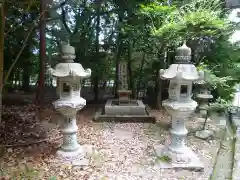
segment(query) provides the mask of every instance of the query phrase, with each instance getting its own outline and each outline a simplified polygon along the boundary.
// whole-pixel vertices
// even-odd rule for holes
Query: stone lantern
[[[201,73],[203,74],[204,78],[197,81],[195,83],[197,86],[199,90],[196,96],[198,100],[199,98],[199,106],[198,106],[200,117],[201,117],[205,118],[207,115],[207,111],[209,104],[209,100],[213,98],[212,94],[211,93],[211,86],[208,82],[209,79],[206,72]]]
[[[185,140],[188,132],[185,125],[185,121],[189,118],[194,111],[197,106],[197,102],[191,99],[192,95],[192,87],[193,81],[199,80],[199,73],[194,65],[190,63],[191,57],[191,49],[184,43],[181,47],[177,48],[175,57],[176,63],[171,65],[167,70],[160,69],[160,78],[170,80],[168,94],[169,92],[169,99],[163,101],[163,105],[168,113],[171,115],[172,119],[171,137],[171,141],[164,146],[160,146],[156,147],[156,152],[159,157],[168,157],[170,163],[160,163],[160,168],[188,168],[192,169],[197,168],[198,170],[203,168],[203,164],[202,164],[197,156],[190,148],[185,145]]]
[[[54,69],[48,67],[48,73],[57,78],[58,82],[57,86],[57,90],[59,95],[59,99],[53,102],[54,108],[62,114],[65,118],[61,125],[61,131],[63,135],[63,142],[60,148],[56,153],[58,159],[64,162],[68,162],[73,163],[79,160],[84,159],[85,154],[82,147],[78,142],[77,137],[77,132],[78,128],[76,122],[76,115],[77,111],[82,109],[86,104],[86,100],[80,97],[81,85],[80,83],[82,79],[90,77],[91,73],[91,69],[84,70],[81,64],[77,63],[74,63],[73,59],[75,59],[75,48],[67,44],[61,46],[62,53],[61,56],[62,62],[57,64]]]
[[[195,82],[195,83],[199,89],[199,90],[196,96],[199,101],[199,106],[198,106],[200,118],[204,118],[204,122],[203,129],[199,131],[196,132],[196,136],[202,139],[206,139],[212,135],[213,135],[213,131],[207,129],[206,125],[207,123],[208,116],[209,100],[213,98],[212,94],[211,93],[211,85],[207,82],[209,82],[209,78],[206,72],[202,72],[202,74],[203,78]]]

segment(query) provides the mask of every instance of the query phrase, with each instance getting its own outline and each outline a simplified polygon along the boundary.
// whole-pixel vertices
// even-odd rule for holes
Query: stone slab
[[[156,118],[153,116],[148,115],[148,111],[146,115],[110,115],[102,114],[101,110],[100,110],[98,111],[97,111],[93,119],[93,121],[98,122],[111,122],[128,123],[156,123]]]
[[[235,122],[236,128],[236,138],[235,147],[234,162],[233,178],[233,180],[240,180],[240,129],[239,122]]]
[[[133,104],[117,105],[113,105],[114,100],[115,102],[119,100],[117,99],[107,100],[105,107],[104,108],[104,113],[107,115],[146,115],[146,108],[142,101],[140,100],[130,100],[138,105]]]
[[[197,156],[189,147],[185,147],[184,155],[183,153],[181,156],[187,157],[191,160],[190,161],[186,163],[182,163],[166,162],[159,160],[156,165],[158,168],[163,169],[183,169],[195,171],[202,171],[204,170],[204,166],[203,164]],[[160,145],[155,147],[156,153],[158,157],[166,156],[166,152],[169,152],[167,153],[170,159],[177,158],[176,153],[169,151],[166,146]]]
[[[226,121],[227,134],[230,140],[231,140],[231,144],[228,146],[231,147],[231,159],[233,161],[234,165],[232,177],[233,180],[240,180],[240,120],[237,118],[232,118],[232,121],[231,119]],[[233,155],[234,157],[234,159],[232,159]],[[234,146],[235,150],[233,148]],[[238,115],[239,117],[239,114]]]
[[[205,129],[203,130],[197,131],[195,134],[195,136],[201,139],[207,139],[212,136],[213,136],[214,132],[210,130]]]
[[[213,167],[210,171],[210,179],[215,180],[227,180],[231,179],[231,175],[233,159],[232,148],[233,139],[232,138],[228,138],[228,134],[226,132],[225,134],[225,129],[221,129],[222,132],[220,133],[221,135],[220,137],[222,145],[220,145],[217,149],[214,159],[213,163]]]

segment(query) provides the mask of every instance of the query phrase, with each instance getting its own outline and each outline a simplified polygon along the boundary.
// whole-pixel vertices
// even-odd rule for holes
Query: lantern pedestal
[[[76,115],[77,111],[81,110],[86,104],[86,100],[80,97],[76,97],[75,99],[71,99],[71,98],[64,100],[58,100],[54,102],[53,103],[55,109],[65,116],[64,120],[61,125],[61,132],[63,136],[63,142],[61,146],[57,152],[56,153],[57,160],[58,160],[63,163],[74,164],[83,165],[87,165],[86,152],[85,152],[83,147],[78,143],[77,136],[78,127],[76,123]]]
[[[160,162],[160,167],[163,168],[182,168],[191,169],[202,170],[204,167],[200,160],[194,152],[189,148],[185,145],[185,140],[188,132],[185,125],[185,120],[189,117],[191,113],[193,113],[197,105],[196,101],[191,100],[183,102],[173,101],[169,100],[165,100],[164,102],[163,100],[163,105],[168,113],[171,115],[172,119],[172,129],[170,130],[171,136],[170,142],[166,142],[166,146],[157,146],[156,149],[157,156],[161,158],[162,157],[166,157],[170,158],[168,163],[164,162]]]

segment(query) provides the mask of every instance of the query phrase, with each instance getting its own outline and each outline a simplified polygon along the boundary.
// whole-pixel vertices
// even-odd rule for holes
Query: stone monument
[[[118,94],[118,99],[108,99],[103,109],[99,112],[97,112],[94,118],[95,121],[114,121],[125,122],[123,121],[130,122],[155,122],[155,118],[149,115],[147,111],[145,106],[141,100],[131,99],[130,96],[132,92],[132,91],[128,89],[128,80],[127,65],[128,64],[123,61],[119,63],[119,88],[117,92]]]
[[[119,65],[119,90],[117,91],[119,98],[119,104],[122,103],[130,103],[130,100],[131,90],[128,90],[128,86],[127,69],[127,63],[125,62],[120,62]]]
[[[82,162],[86,162],[85,153],[83,147],[78,143],[77,136],[77,132],[78,128],[76,122],[76,115],[77,111],[82,109],[86,104],[86,100],[80,97],[81,85],[80,83],[82,79],[90,77],[91,73],[91,69],[84,70],[81,64],[72,62],[75,57],[75,48],[67,44],[61,46],[62,54],[61,56],[62,62],[57,64],[54,69],[48,67],[48,72],[52,75],[57,78],[58,82],[57,86],[57,90],[59,95],[59,99],[53,102],[54,108],[64,116],[64,121],[61,125],[61,131],[63,135],[63,142],[60,148],[56,154],[59,161],[68,163],[73,164],[77,163],[78,164]]]
[[[192,95],[192,83],[198,79],[199,79],[199,74],[195,66],[190,63],[191,57],[191,49],[184,43],[181,47],[177,48],[175,57],[176,63],[171,65],[167,70],[160,69],[160,78],[170,80],[169,89],[168,91],[169,95],[169,99],[163,101],[163,105],[168,113],[171,115],[172,119],[171,139],[170,143],[167,142],[165,146],[156,146],[156,152],[159,158],[163,157],[168,159],[170,161],[164,162],[160,162],[160,168],[175,168],[198,169],[203,169],[203,165],[197,156],[190,148],[185,145],[185,140],[188,132],[185,125],[185,120],[189,118],[194,111],[197,106],[197,102],[191,99]]]
[[[203,79],[200,79],[194,83],[196,84],[199,90],[197,93],[196,97],[199,99],[199,107],[198,105],[199,112],[199,116],[204,119],[204,123],[203,128],[202,130],[196,132],[196,136],[202,139],[206,139],[212,135],[213,135],[213,131],[207,129],[206,124],[207,124],[208,116],[209,100],[213,98],[212,94],[211,93],[211,85],[207,82],[209,82],[209,78],[206,72],[202,72]]]

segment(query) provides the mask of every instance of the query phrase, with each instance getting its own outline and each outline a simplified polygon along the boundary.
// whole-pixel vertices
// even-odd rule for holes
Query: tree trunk
[[[3,83],[4,66],[3,62],[4,64],[4,37],[5,21],[4,4],[4,2],[0,4],[0,17],[1,15],[0,20],[0,124],[2,120],[2,99]]]
[[[143,69],[145,62],[145,52],[143,52],[143,55],[140,66],[139,73],[138,72],[139,75],[137,87],[137,93],[136,91],[137,95],[137,98],[139,98],[138,95],[140,91],[141,82],[143,73]]]
[[[129,82],[128,80],[129,84],[129,89],[132,90],[132,96],[133,100],[136,96],[135,95],[135,91],[133,78],[132,67],[132,44],[130,41],[128,44],[128,61],[127,65],[128,71]]]
[[[162,108],[163,92],[163,81],[160,77],[159,70],[163,68],[164,70],[167,59],[167,52],[165,52],[164,57],[165,58],[162,58],[160,53],[158,53],[158,57],[160,61],[159,65],[156,71],[156,86],[155,88],[156,98],[157,96],[156,101],[156,107],[157,109],[161,109]]]
[[[93,83],[94,87],[93,88],[94,96],[94,100],[97,101],[99,100],[99,89],[98,84],[99,86],[99,80],[98,76],[95,76],[93,81],[95,81]]]
[[[155,81],[156,85],[155,86],[156,102],[155,101],[156,107],[155,105],[156,109],[161,109],[161,105],[162,106],[160,99],[161,101],[161,92],[160,91],[161,87],[159,75],[159,70],[156,70],[155,73],[155,79],[156,77]]]
[[[96,25],[96,39],[95,43],[96,59],[97,57],[99,62],[100,61],[99,56],[99,42],[100,26],[100,12],[101,4],[101,0],[96,0],[97,6],[96,12],[97,16]],[[97,70],[95,74],[94,81],[94,100],[99,100],[99,71]]]
[[[23,80],[23,84],[22,82],[23,86],[24,87],[22,87],[24,92],[29,92],[30,88],[29,84],[30,86],[30,70],[29,63],[25,63],[24,67],[23,68],[23,79],[22,77]]]
[[[38,88],[36,96],[36,105],[38,105],[40,109],[39,108],[39,112],[37,112],[38,119],[42,120],[41,116],[41,112],[43,108],[44,98],[44,82],[45,66],[46,50],[46,46],[45,31],[46,23],[45,18],[45,14],[44,12],[46,8],[46,4],[45,4],[44,0],[41,0],[40,3],[40,15],[41,13],[40,20],[40,31],[39,29],[40,35],[40,58],[39,56],[40,64],[40,71],[39,75]]]
[[[40,70],[39,77],[38,88],[37,101],[37,105],[40,105],[41,108],[43,105],[43,100],[44,94],[43,96],[44,82],[44,73],[45,65],[46,51],[45,34],[45,24],[46,26],[45,17],[45,13],[44,13],[46,6],[44,2],[44,0],[41,0],[40,3],[40,14],[42,14],[42,16],[40,18],[40,59],[39,57],[40,63]]]

